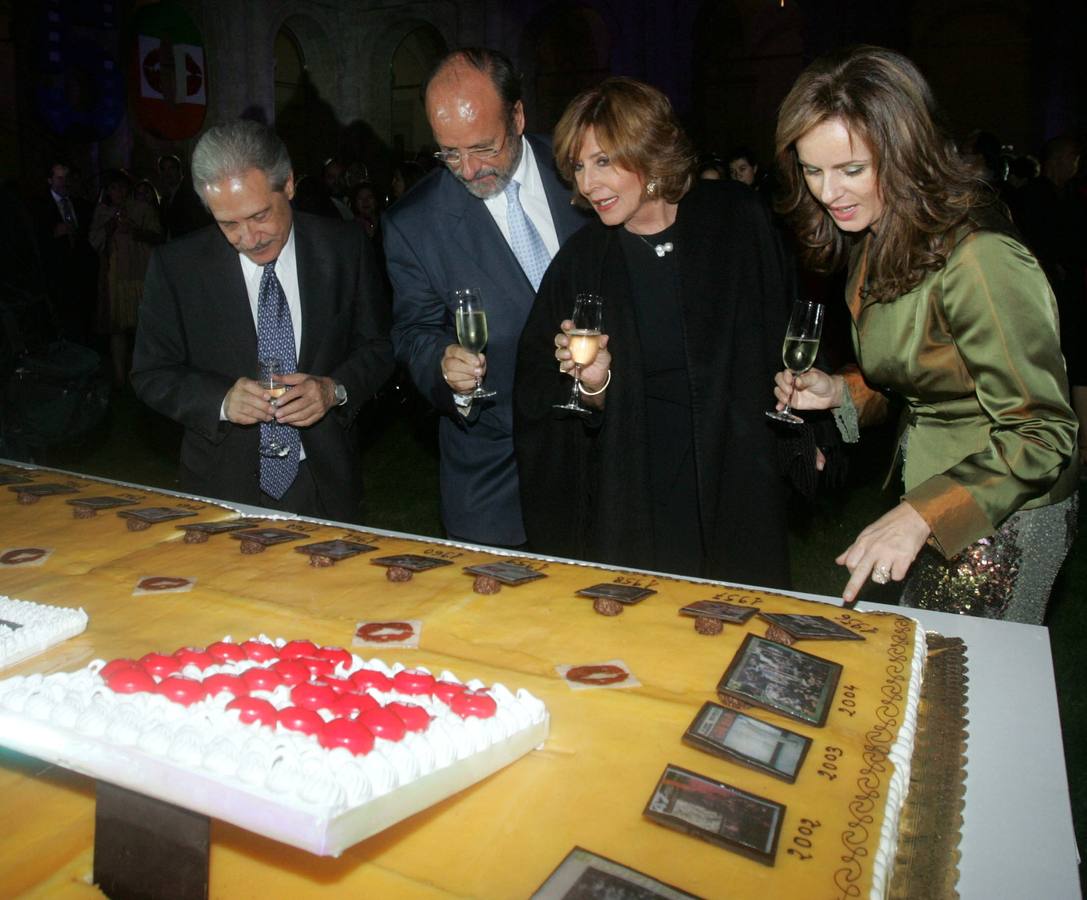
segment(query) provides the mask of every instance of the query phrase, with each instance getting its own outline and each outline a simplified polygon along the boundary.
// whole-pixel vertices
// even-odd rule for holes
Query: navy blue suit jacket
[[[429,175],[390,209],[382,222],[388,273],[394,290],[392,341],[397,360],[408,368],[417,388],[443,415],[439,428],[442,521],[448,533],[481,543],[515,545],[525,542],[513,441],[512,397],[518,340],[536,294],[486,206],[443,168]],[[451,392],[442,377],[440,363],[445,347],[457,342],[449,293],[469,286],[481,290],[488,323],[486,387],[498,392],[496,398],[478,403],[468,419],[456,411]],[[585,215],[570,205],[570,189],[561,182],[554,167],[549,143],[535,136],[527,136],[543,182],[560,245],[587,221]]]

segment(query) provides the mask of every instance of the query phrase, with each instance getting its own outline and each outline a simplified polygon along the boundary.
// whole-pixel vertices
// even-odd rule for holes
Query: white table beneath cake
[[[964,640],[967,650],[967,762],[958,890],[962,900],[992,900],[996,898],[1080,898],[1079,861],[1072,818],[1048,628],[872,603],[857,606],[862,610],[881,610],[908,614],[920,621],[926,630]],[[796,596],[842,605],[838,599],[794,592]]]
[[[996,898],[1043,898],[1057,900],[1080,898],[1079,861],[1072,818],[1049,636],[1046,628],[866,602],[858,609],[905,613],[919,620],[925,629],[965,641],[968,673],[966,787],[957,889],[962,900],[992,900]],[[791,595],[841,606],[841,599],[793,591]],[[268,510],[230,503],[245,515],[270,514]],[[368,527],[366,531],[394,536],[417,537]],[[141,488],[138,484],[114,482],[128,487]]]

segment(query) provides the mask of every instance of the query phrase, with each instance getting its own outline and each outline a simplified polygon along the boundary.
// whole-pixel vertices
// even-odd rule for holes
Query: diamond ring
[[[883,585],[888,583],[890,577],[890,573],[888,567],[884,565],[880,565],[875,567],[871,575],[872,581],[878,584]]]

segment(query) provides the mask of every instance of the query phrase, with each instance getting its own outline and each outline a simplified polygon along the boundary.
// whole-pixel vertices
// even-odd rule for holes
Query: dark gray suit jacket
[[[388,273],[394,290],[392,341],[397,360],[407,367],[420,392],[443,414],[439,429],[442,521],[448,533],[486,544],[515,545],[525,542],[513,445],[512,396],[517,343],[536,294],[483,201],[471,195],[445,168],[430,174],[391,208],[382,221]],[[498,392],[494,399],[479,402],[468,419],[456,411],[451,392],[441,376],[440,361],[447,345],[457,342],[449,293],[457,288],[479,288],[488,320],[486,387]],[[560,245],[587,221],[583,214],[570,205],[570,192],[555,172],[549,144],[539,137],[528,136],[545,188]]]
[[[222,499],[259,505],[259,427],[235,425],[218,419],[223,398],[240,376],[256,376],[257,338],[238,255],[215,225],[155,249],[146,277],[133,358],[132,382],[138,396],[149,406],[185,426],[181,450],[180,482],[182,490]],[[362,492],[361,466],[351,428],[361,407],[379,389],[392,371],[385,291],[371,246],[360,227],[294,212],[295,246],[302,315],[302,335],[297,371],[330,377],[347,386],[348,402],[301,432],[302,444],[326,515],[342,521],[359,521]]]

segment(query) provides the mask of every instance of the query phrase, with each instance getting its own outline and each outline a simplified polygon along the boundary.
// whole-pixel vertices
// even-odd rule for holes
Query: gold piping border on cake
[[[966,696],[968,682],[967,647],[961,639],[929,632],[926,673],[922,691],[914,753],[914,773],[901,822],[901,833],[888,900],[908,900],[933,897],[958,898],[957,886],[965,791],[965,772],[967,739]]]

